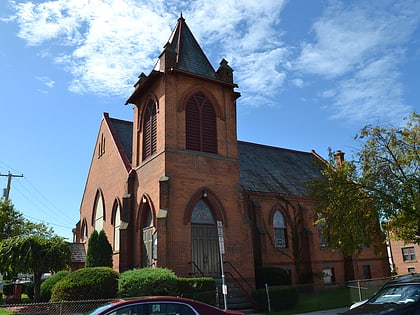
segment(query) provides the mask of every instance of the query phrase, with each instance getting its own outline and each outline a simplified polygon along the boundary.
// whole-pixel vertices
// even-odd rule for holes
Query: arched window
[[[83,243],[87,242],[88,238],[88,231],[87,224],[86,220],[83,220],[82,227],[81,235],[81,239]]]
[[[116,202],[115,205],[114,212],[114,216],[113,220],[114,224],[114,242],[113,247],[114,251],[119,251],[120,249],[120,226],[121,222],[120,217],[120,207],[118,202]]]
[[[157,116],[156,105],[153,100],[149,100],[149,101],[146,107],[143,119],[143,160],[155,153],[157,149]]]
[[[320,242],[320,247],[327,247],[329,246],[327,238],[325,234],[324,235],[325,226],[325,222],[321,221],[321,215],[318,219],[317,227],[318,229],[318,234]]]
[[[274,238],[274,242],[276,247],[286,248],[287,246],[287,239],[286,226],[284,217],[281,212],[278,209],[274,214],[273,218]]]
[[[104,208],[103,201],[102,197],[100,193],[98,193],[96,198],[95,207],[94,227],[94,229],[98,231],[99,232],[103,229],[104,213]]]
[[[216,114],[213,106],[207,97],[203,93],[199,92],[191,96],[188,100],[186,106],[186,150],[192,150],[213,153],[217,153],[217,144],[216,121]]]
[[[154,243],[154,238],[157,235],[154,235],[155,229],[153,225],[153,221],[152,210],[148,202],[143,208],[142,211],[141,223],[140,221],[142,232],[142,267],[151,267],[153,264],[153,259],[157,258],[156,253],[154,253],[154,249],[156,252],[156,247]]]
[[[209,207],[205,201],[201,199],[200,199],[195,206],[192,213],[191,219],[191,223],[200,224],[214,224],[216,223],[214,219],[213,215]]]

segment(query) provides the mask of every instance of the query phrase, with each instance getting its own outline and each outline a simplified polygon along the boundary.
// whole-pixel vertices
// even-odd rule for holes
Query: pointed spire
[[[160,56],[159,69],[154,69],[165,72],[169,69],[177,69],[203,76],[215,79],[217,78],[215,71],[186,23],[181,12],[178,22]],[[175,65],[168,66],[168,62],[169,60],[173,62],[173,57],[168,58],[167,53],[172,54],[175,52]]]

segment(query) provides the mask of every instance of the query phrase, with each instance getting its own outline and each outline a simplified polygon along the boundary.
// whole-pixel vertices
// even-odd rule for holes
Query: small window
[[[325,268],[322,273],[323,275],[323,282],[326,284],[334,283],[335,281],[335,279],[334,268]]]
[[[415,247],[405,247],[407,248],[402,248],[403,261],[405,262],[408,261],[415,261],[416,259],[414,248]]]
[[[98,158],[101,158],[105,153],[105,137],[102,133],[101,138],[99,142],[98,149]]]
[[[81,234],[82,242],[85,243],[86,243],[88,239],[88,230],[86,221],[84,220],[83,224],[82,225],[82,236]]]
[[[274,242],[276,247],[285,248],[287,247],[287,239],[286,226],[285,222],[284,217],[281,212],[277,210],[274,215],[273,218],[274,238]]]

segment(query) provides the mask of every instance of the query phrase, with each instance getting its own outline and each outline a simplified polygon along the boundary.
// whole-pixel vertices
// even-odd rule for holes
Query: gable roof
[[[239,141],[238,142],[238,147],[240,178],[240,183],[244,191],[253,192],[281,194],[287,196],[307,196],[306,182],[320,176],[322,165],[321,160],[318,155],[313,152],[303,152]]]
[[[133,130],[133,123],[128,121],[119,120],[119,119],[110,118],[110,122],[111,122],[113,127],[122,146],[123,150],[123,151],[127,157],[131,165],[132,159],[132,152]]]
[[[103,113],[104,119],[106,123],[109,128],[111,134],[117,147],[122,160],[128,172],[131,168],[132,157],[133,127],[133,123],[129,121],[122,120],[113,118],[110,118],[108,113]]]
[[[177,53],[176,68],[185,71],[195,74],[214,79],[217,79],[216,74],[214,69],[209,61],[186,23],[184,18],[181,15],[175,28],[170,37],[167,45]]]

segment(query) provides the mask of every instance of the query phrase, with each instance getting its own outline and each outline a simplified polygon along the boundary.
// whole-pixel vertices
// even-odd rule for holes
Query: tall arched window
[[[95,205],[94,227],[94,229],[98,231],[99,232],[103,229],[104,213],[104,208],[102,195],[98,192],[97,195]]]
[[[273,218],[274,238],[274,242],[276,247],[286,248],[287,246],[287,239],[286,226],[284,217],[281,212],[278,209],[274,214]]]
[[[142,210],[141,223],[140,221],[142,232],[142,267],[151,267],[153,264],[153,259],[157,257],[153,251],[155,247],[154,240],[154,235],[155,229],[153,223],[152,209],[147,201]]]
[[[201,92],[199,92],[191,96],[188,100],[186,106],[186,149],[191,150],[213,153],[217,153],[217,143],[216,120],[216,114],[213,106],[208,98]]]
[[[120,217],[120,207],[118,202],[116,202],[114,208],[114,216],[113,220],[114,224],[114,242],[113,247],[114,251],[119,251],[120,249],[120,226],[121,222]]]
[[[153,100],[149,100],[146,107],[143,119],[143,160],[155,153],[157,149],[157,116],[156,105]]]

